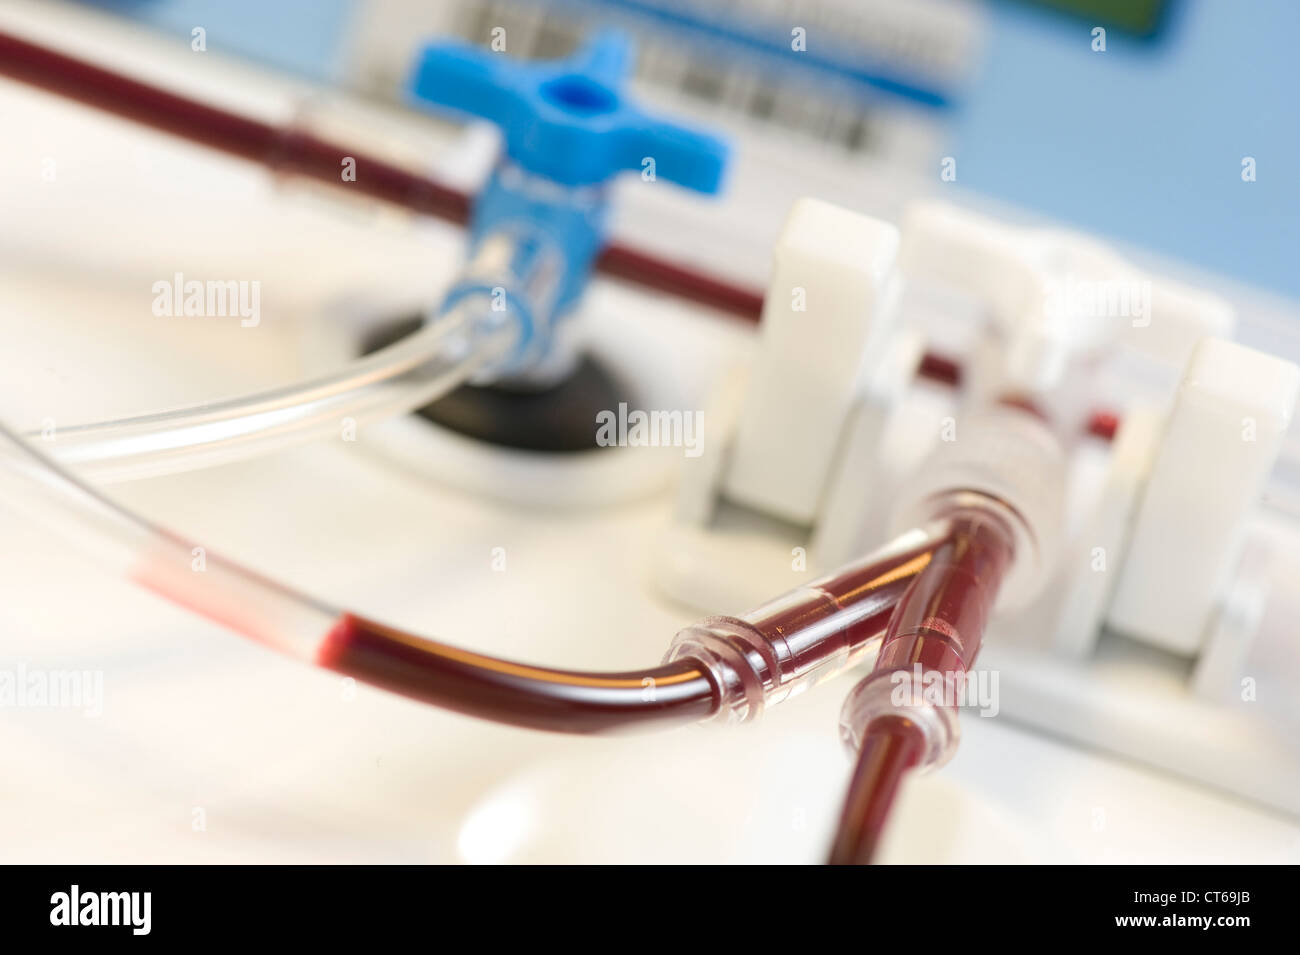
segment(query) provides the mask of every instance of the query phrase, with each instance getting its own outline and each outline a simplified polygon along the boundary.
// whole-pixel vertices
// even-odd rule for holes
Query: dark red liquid
[[[414,211],[463,224],[469,220],[472,202],[465,193],[370,156],[363,150],[328,142],[291,128],[272,125],[187,98],[27,41],[0,32],[0,74],[118,116],[246,160],[258,162],[279,173],[299,175]],[[594,265],[599,271],[757,322],[762,310],[762,294],[620,244],[611,244],[601,252]],[[344,181],[341,174],[344,156],[355,160],[356,181]]]
[[[465,224],[470,218],[472,199],[458,190],[365,154],[363,150],[328,142],[299,131],[258,121],[190,99],[0,32],[0,74],[62,96],[240,158],[264,164],[277,172],[300,175],[423,214]],[[606,274],[722,311],[748,321],[759,322],[763,308],[764,294],[618,243],[611,243],[598,254],[594,268]],[[920,377],[959,388],[963,375],[960,364],[944,355],[926,353],[917,371]],[[1089,432],[1105,440],[1112,439],[1117,419],[1113,413],[1098,410],[1089,421]],[[356,162],[357,180],[344,182],[340,174],[342,158],[350,157]]]
[[[962,381],[963,373],[959,363],[945,356],[934,353],[928,352],[922,357],[917,373],[920,377],[953,387],[959,387]]]
[[[742,620],[759,631],[774,648],[785,672],[802,672],[843,651],[857,651],[882,633],[893,609],[910,584],[929,562],[936,542],[930,541],[882,559],[867,559],[816,580],[745,615]]]
[[[1103,410],[1093,411],[1088,421],[1087,432],[1095,437],[1108,442],[1113,441],[1119,426],[1119,419],[1114,413]]]
[[[875,670],[909,669],[918,663],[922,669],[961,674],[973,664],[982,640],[984,630],[1012,556],[1011,532],[1000,519],[991,515],[977,514],[956,519],[950,537],[936,548],[930,562],[913,581],[894,612],[876,661]]]
[[[353,190],[370,197],[402,205],[417,211],[462,223],[468,220],[470,201],[464,194],[356,151],[332,144],[289,128],[272,125],[190,99],[9,35],[0,34],[0,70],[4,75],[135,122],[247,160],[262,163],[275,170],[300,175]],[[356,159],[357,181],[344,183],[341,174],[343,157]]]
[[[873,673],[903,670],[963,675],[975,662],[999,589],[1013,557],[1012,532],[999,517],[981,512],[966,512],[954,517],[949,537],[936,547],[928,564],[911,583],[891,616]],[[833,864],[869,863],[904,774],[918,763],[925,752],[925,736],[901,708],[895,713],[874,718],[864,729],[862,745],[829,861]]]
[[[903,717],[891,716],[875,720],[857,761],[834,842],[828,860],[830,865],[850,865],[869,864],[872,860],[904,774],[918,763],[924,750],[924,740],[919,730]]]
[[[329,669],[404,695],[469,715],[531,728],[570,733],[605,732],[644,723],[691,722],[707,718],[717,706],[712,682],[689,660],[646,670],[621,673],[584,673],[535,667],[465,651],[346,614],[338,621],[321,648],[318,662]]]

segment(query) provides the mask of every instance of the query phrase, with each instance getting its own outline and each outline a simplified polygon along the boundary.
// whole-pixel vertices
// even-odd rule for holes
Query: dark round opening
[[[569,112],[584,115],[590,115],[610,112],[616,108],[617,100],[614,94],[603,86],[583,76],[574,74],[562,76],[545,83],[541,88],[542,95],[551,103]]]
[[[505,385],[463,385],[415,412],[421,417],[448,429],[483,442],[521,450],[557,453],[598,450],[596,421],[599,411],[618,408],[620,401],[636,407],[636,397],[598,361],[589,356],[583,357],[570,377],[544,390],[518,390]],[[378,326],[361,344],[361,354],[369,354],[417,330],[423,323],[423,315],[413,315]]]

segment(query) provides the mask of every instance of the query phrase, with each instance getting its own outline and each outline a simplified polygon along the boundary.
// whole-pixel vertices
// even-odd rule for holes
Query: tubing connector
[[[918,769],[926,770],[940,767],[953,756],[960,740],[960,726],[957,709],[937,704],[913,693],[905,686],[901,686],[893,679],[893,670],[877,670],[857,684],[846,699],[841,710],[839,725],[840,738],[855,758],[861,750],[869,725],[875,720],[886,717],[903,718],[918,732],[923,741],[924,750],[917,764]],[[899,694],[906,696],[906,700],[899,700]]]
[[[999,606],[1007,610],[1022,607],[1034,599],[1050,578],[1063,536],[1065,457],[1058,438],[1047,424],[1019,407],[995,406],[961,421],[958,439],[938,446],[921,468],[909,479],[896,508],[896,527],[914,527],[918,521],[940,520],[960,508],[989,512],[1007,523],[1013,532],[1016,559],[999,594]]]
[[[530,333],[520,352],[496,372],[537,385],[551,384],[569,374],[578,357],[568,336],[554,333],[579,303],[595,258],[604,244],[609,210],[609,183],[620,173],[638,170],[647,181],[667,180],[701,193],[715,194],[721,185],[729,148],[720,138],[647,115],[625,93],[632,55],[627,38],[618,32],[602,32],[569,59],[552,62],[516,62],[498,53],[451,41],[434,42],[421,51],[409,84],[414,104],[487,119],[503,131],[503,155],[475,201],[470,224],[471,259],[482,258],[483,245],[497,244],[488,254],[496,263],[495,294],[523,315]],[[526,287],[535,273],[549,284],[545,297],[532,294]],[[494,289],[472,275],[459,283],[474,292]]]
[[[767,705],[778,703],[850,668],[877,645],[891,611],[908,585],[926,566],[941,535],[935,528],[910,530],[878,552],[775,599],[741,617],[711,616],[678,632],[664,662],[692,659],[706,671],[721,701],[712,719],[730,723],[755,720]]]

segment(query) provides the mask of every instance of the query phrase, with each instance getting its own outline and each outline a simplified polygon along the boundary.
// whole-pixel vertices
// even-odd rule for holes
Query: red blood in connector
[[[783,641],[794,659],[791,664],[797,670],[838,647],[860,648],[883,631],[895,606],[913,579],[930,560],[934,542],[928,541],[918,546],[887,557],[852,566],[791,592],[746,615],[744,620],[774,643]]]
[[[974,661],[1003,576],[1011,563],[1012,549],[1010,529],[992,513],[956,518],[950,538],[936,549],[927,567],[919,574],[901,600],[891,620],[876,662],[876,670],[908,668],[918,664],[925,670],[937,670],[944,673],[964,672]]]
[[[1095,411],[1089,418],[1087,428],[1088,433],[1107,442],[1113,441],[1119,426],[1119,419],[1116,414],[1106,411]]]
[[[958,362],[946,356],[931,352],[927,352],[923,355],[917,372],[920,377],[953,387],[959,387],[962,381],[962,368]]]
[[[935,549],[928,564],[908,587],[890,620],[875,666],[875,673],[919,668],[923,671],[962,676],[974,664],[1000,585],[1013,557],[1012,533],[1003,521],[992,513],[966,512],[953,518],[949,537]],[[861,750],[829,861],[833,864],[870,863],[903,775],[924,758],[926,736],[903,710],[872,718],[863,730]]]

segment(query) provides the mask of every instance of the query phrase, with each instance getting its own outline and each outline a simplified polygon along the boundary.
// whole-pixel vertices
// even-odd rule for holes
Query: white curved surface
[[[620,847],[675,861],[819,861],[849,765],[834,736],[844,681],[792,700],[749,731],[591,740],[548,736],[479,723],[344,682],[246,643],[151,596],[104,578],[5,505],[0,514],[0,667],[91,670],[103,676],[102,716],[71,709],[5,707],[0,742],[12,771],[0,797],[0,840],[6,862],[411,862],[506,858],[590,861]],[[274,189],[258,172],[0,84],[0,111],[25,135],[1,155],[0,367],[4,368],[3,417],[26,426],[144,410],[284,382],[299,370],[297,332],[328,303],[350,294],[363,303],[419,299],[439,286],[428,266],[459,240],[455,231]],[[672,509],[666,492],[593,510],[547,511],[457,491],[385,461],[364,429],[355,442],[331,441],[254,461],[115,487],[113,495],[204,544],[362,612],[492,652],[575,667],[618,668],[653,662],[692,614],[661,600],[650,586],[652,544]],[[886,861],[1298,861],[1300,825],[1249,804],[992,720],[967,720],[960,755],[938,775],[908,786],[885,848]],[[193,274],[262,277],[266,320],[258,329],[159,321],[147,313],[149,280],[170,273],[178,256]],[[655,379],[684,388],[662,400],[691,402],[710,365],[694,318],[641,310],[621,314],[663,331],[667,362]],[[518,790],[539,802],[536,828],[520,813],[505,847],[483,837],[484,823]],[[31,177],[46,154],[65,155],[54,195],[36,197]],[[743,336],[726,330],[718,354],[744,350]],[[582,773],[581,801],[556,806]],[[560,844],[584,820],[588,837]],[[505,570],[493,570],[494,548],[504,548]],[[206,184],[197,197],[183,183]]]

